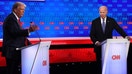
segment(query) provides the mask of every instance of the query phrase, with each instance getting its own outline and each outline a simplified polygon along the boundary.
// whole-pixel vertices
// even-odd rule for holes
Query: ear
[[[16,9],[13,10],[16,14],[17,10]]]

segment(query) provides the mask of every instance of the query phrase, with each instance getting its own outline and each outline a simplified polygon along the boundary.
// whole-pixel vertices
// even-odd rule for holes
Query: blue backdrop
[[[45,38],[64,37],[89,37],[89,35],[91,23],[92,20],[99,16],[98,10],[99,6],[104,5],[108,6],[109,13],[107,14],[111,17],[115,18],[115,19],[119,24],[126,32],[129,36],[132,36],[132,14],[132,1],[130,0],[35,0],[37,1],[33,0],[20,0],[23,2],[27,5],[24,16],[23,16],[21,20],[23,23],[23,27],[28,27],[30,22],[32,21],[33,22],[39,26],[39,28],[38,32],[41,38]],[[2,0],[4,1],[0,1],[0,38],[2,38],[2,25],[5,18],[11,11],[12,5],[14,4],[15,0],[10,1],[8,0]],[[30,38],[35,38],[39,36],[35,33],[37,32],[32,32]],[[114,35],[119,35],[118,33],[114,31],[113,34]]]

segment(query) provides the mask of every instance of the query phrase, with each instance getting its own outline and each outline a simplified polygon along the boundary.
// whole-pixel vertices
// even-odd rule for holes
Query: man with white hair
[[[96,69],[97,67],[96,71],[97,69],[97,74],[101,74],[102,67],[101,66],[101,42],[107,39],[111,39],[112,38],[112,34],[115,29],[122,37],[129,39],[127,40],[131,39],[130,38],[124,31],[117,23],[113,18],[107,16],[108,12],[108,8],[105,6],[100,6],[99,8],[99,12],[100,16],[92,21],[92,23],[90,33],[90,37],[94,45],[94,50],[96,54],[96,61],[97,59],[96,63],[97,61],[96,67],[97,65]]]

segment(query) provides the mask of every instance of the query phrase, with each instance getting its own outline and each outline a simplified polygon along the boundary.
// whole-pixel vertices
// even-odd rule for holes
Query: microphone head
[[[33,22],[31,20],[30,25],[33,25]]]
[[[33,22],[30,22],[31,25]]]

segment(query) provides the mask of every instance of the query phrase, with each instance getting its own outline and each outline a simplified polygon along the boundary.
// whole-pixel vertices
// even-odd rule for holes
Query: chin
[[[23,15],[20,16],[20,17],[21,18]]]

